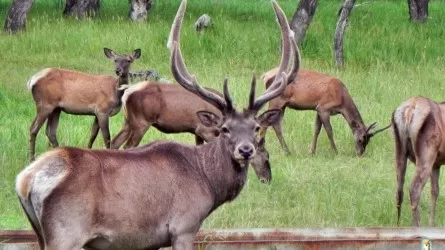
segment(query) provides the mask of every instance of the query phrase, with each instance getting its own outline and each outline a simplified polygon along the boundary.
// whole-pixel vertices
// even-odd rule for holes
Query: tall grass
[[[238,199],[220,208],[205,221],[205,228],[250,227],[328,227],[395,226],[395,186],[393,138],[389,131],[373,138],[363,158],[356,158],[350,129],[340,115],[332,119],[339,155],[333,153],[324,132],[320,135],[318,150],[314,157],[308,154],[313,133],[314,111],[300,112],[288,110],[285,117],[284,134],[293,156],[285,156],[272,131],[268,132],[267,146],[273,167],[273,180],[271,185],[261,185],[251,170],[248,183]],[[0,34],[0,190],[0,228],[30,228],[17,200],[14,190],[14,179],[17,173],[28,164],[28,129],[35,115],[35,105],[26,87],[27,79],[41,69],[47,67],[60,67],[95,73],[113,74],[113,64],[106,59],[102,51],[104,46],[127,54],[135,48],[142,48],[142,57],[133,64],[133,70],[155,68],[164,76],[170,78],[168,51],[165,46],[171,24],[180,0],[157,0],[146,23],[130,23],[127,18],[128,6],[126,1],[103,1],[102,10],[96,18],[80,21],[62,18],[57,1],[37,0],[28,18],[27,31],[15,36]],[[404,100],[415,95],[423,95],[436,100],[444,100],[443,76],[445,44],[445,3],[441,1],[430,1],[430,20],[424,24],[408,23],[406,1],[373,1],[355,8],[352,13],[345,37],[345,71],[338,71],[333,64],[332,42],[340,1],[319,1],[319,7],[302,47],[303,66],[330,74],[344,80],[367,125],[376,120],[381,127],[389,123],[392,111]],[[245,105],[252,72],[259,75],[278,64],[279,56],[279,30],[268,0],[212,0],[204,1],[190,0],[181,37],[184,56],[189,68],[203,85],[221,90],[223,77],[228,76],[231,90],[239,107]],[[62,145],[85,147],[93,118],[62,114],[57,138]],[[166,138],[192,144],[194,140],[190,134],[164,135],[151,128],[144,138],[143,143]],[[191,25],[202,13],[209,13],[216,26],[202,35],[195,34]],[[445,191],[442,186],[437,208],[437,225],[445,225]],[[426,225],[429,206],[429,187],[426,187],[421,202],[422,225]],[[50,149],[42,128],[37,140],[37,154]],[[280,0],[281,5],[290,18],[297,7],[294,0]],[[406,194],[401,225],[411,225],[411,215]],[[120,128],[124,119],[120,113],[111,119],[111,131],[114,136]],[[10,1],[0,0],[0,19],[4,21]],[[411,163],[407,172],[407,184],[412,179],[413,167]],[[99,135],[95,148],[103,148],[103,142]]]

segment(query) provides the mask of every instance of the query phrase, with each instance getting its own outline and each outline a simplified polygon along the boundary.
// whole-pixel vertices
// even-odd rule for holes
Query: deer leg
[[[196,234],[188,234],[184,235],[180,235],[175,237],[173,237],[172,244],[172,250],[194,250],[193,243],[195,235]]]
[[[97,136],[99,131],[100,126],[99,128],[98,118],[96,116],[95,118],[92,125],[91,130],[90,138],[88,144],[88,148],[92,148],[92,147]]]
[[[403,200],[404,192],[403,190],[407,165],[408,149],[408,143],[405,137],[400,135],[399,131],[395,122],[393,122],[393,128],[395,140],[395,154],[396,164],[395,166],[397,182],[396,200],[397,216],[397,224],[399,227],[401,212],[401,208]]]
[[[111,148],[115,149],[119,149],[122,145],[124,142],[128,140],[131,134],[130,126],[129,126],[127,122],[126,122],[123,127],[119,132],[114,138],[111,143]]]
[[[320,133],[322,124],[320,118],[317,112],[316,116],[314,130],[314,135],[312,143],[310,152],[311,154],[315,154],[317,143],[318,137]]]
[[[440,170],[440,166],[435,166],[432,170],[431,177],[431,204],[429,220],[429,226],[434,226],[435,212],[436,208],[436,204],[439,193],[439,182]]]
[[[330,113],[328,112],[319,112],[318,114],[320,118],[322,123],[330,142],[331,146],[335,153],[336,154],[338,153],[333,137],[333,132],[332,127],[330,121]]]
[[[430,177],[432,168],[436,158],[437,152],[434,148],[428,148],[426,142],[423,144],[417,145],[420,152],[416,152],[417,159],[416,166],[416,171],[409,190],[411,205],[413,220],[413,226],[417,227],[420,226],[420,213],[418,208],[418,204],[420,199],[421,193],[429,177]],[[419,137],[419,141],[421,140]]]
[[[96,115],[100,129],[102,132],[103,137],[105,145],[106,148],[110,148],[111,145],[109,127],[109,118],[108,114],[100,113]]]
[[[30,127],[30,139],[29,141],[30,145],[29,150],[30,161],[33,161],[35,158],[35,143],[36,137],[41,127],[50,114],[52,113],[53,109],[46,109],[38,108],[37,115]]]
[[[52,235],[50,239],[46,239],[46,241],[43,250],[75,250],[84,249],[83,246],[84,243],[79,243],[81,242],[80,237],[75,237],[78,235],[71,235],[68,231],[63,229],[58,232],[53,232],[57,230],[47,230],[52,232],[51,236]]]
[[[59,119],[61,111],[61,109],[56,109],[48,116],[46,130],[46,134],[52,147],[54,148],[59,146],[59,144],[56,136]]]
[[[133,128],[131,128],[131,135],[129,139],[126,142],[124,146],[124,149],[135,147],[137,147],[141,141],[144,135],[149,128],[151,124],[149,125],[144,125],[139,127]]]
[[[284,150],[287,155],[290,155],[290,151],[284,139],[282,132],[282,125],[281,127],[283,117],[284,117],[285,108],[282,108],[282,109],[279,122],[272,126],[278,139],[281,146]]]

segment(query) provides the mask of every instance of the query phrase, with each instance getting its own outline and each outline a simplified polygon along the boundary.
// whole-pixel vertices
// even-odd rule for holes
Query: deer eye
[[[222,127],[222,129],[221,129],[223,133],[228,134],[230,133],[229,129],[226,127]]]
[[[260,129],[260,126],[256,126],[254,130],[257,134],[258,133]]]

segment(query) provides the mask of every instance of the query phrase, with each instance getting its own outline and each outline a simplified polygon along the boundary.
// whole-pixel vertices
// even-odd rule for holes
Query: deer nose
[[[116,75],[120,75],[121,74],[121,70],[120,69],[116,69],[115,71]]]
[[[254,151],[254,149],[252,145],[250,144],[244,144],[240,146],[239,145],[238,150],[239,154],[246,159],[248,159],[253,155]]]

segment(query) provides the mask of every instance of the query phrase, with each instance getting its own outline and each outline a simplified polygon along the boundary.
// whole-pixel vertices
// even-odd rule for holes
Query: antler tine
[[[171,29],[170,34],[167,45],[171,53],[171,68],[172,74],[177,82],[183,87],[187,90],[197,95],[203,99],[216,107],[223,112],[227,110],[227,105],[224,99],[217,95],[201,87],[196,80],[194,76],[189,73],[185,65],[182,54],[180,48],[180,31],[187,3],[187,0],[182,0],[181,4],[176,15],[173,23]]]
[[[293,66],[289,73],[287,74],[288,76],[288,80],[286,84],[285,85],[289,84],[294,81],[299,71],[300,66],[301,62],[301,56],[297,45],[295,39],[292,38],[291,40],[291,44],[294,52],[295,53],[294,58]],[[280,84],[275,84],[278,74],[274,77],[274,82],[269,86],[268,90],[272,90],[281,86]]]
[[[228,80],[226,77],[224,80],[223,91],[224,89],[224,96],[227,108],[226,106],[227,111],[232,111],[233,109],[233,104],[232,100],[228,87]]]
[[[265,93],[256,99],[251,109],[256,112],[267,102],[272,99],[280,95],[284,90],[287,84],[293,81],[297,74],[300,66],[300,54],[298,48],[294,39],[294,34],[291,30],[288,23],[287,19],[283,11],[280,7],[275,0],[271,0],[277,18],[277,22],[279,23],[281,32],[282,48],[282,55],[280,65],[274,81],[271,86],[267,89]],[[292,54],[292,50],[294,53],[294,62],[292,67],[287,74],[285,73],[288,69],[290,65],[290,58]],[[286,76],[285,80],[279,76]]]
[[[249,101],[248,108],[249,110],[253,110],[254,105],[255,101],[255,97],[256,83],[256,78],[255,74],[253,74],[251,84],[250,92],[249,97]]]
[[[371,136],[373,136],[381,132],[382,132],[390,127],[391,127],[392,124],[389,124],[389,125],[385,127],[371,133]]]

